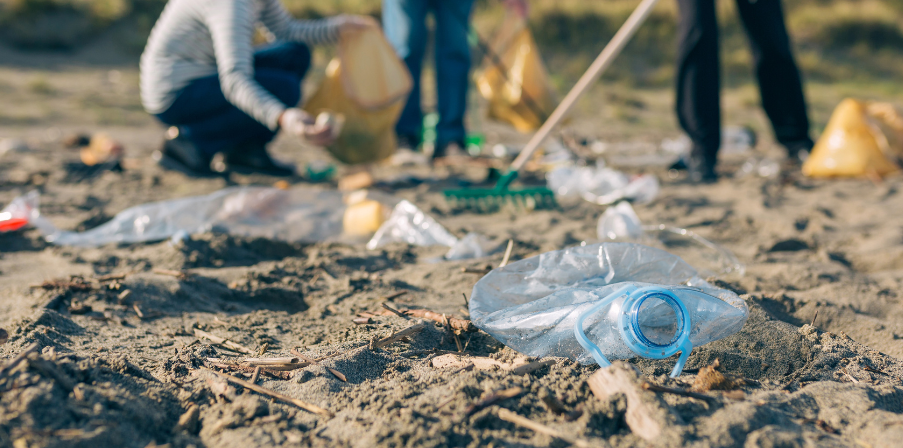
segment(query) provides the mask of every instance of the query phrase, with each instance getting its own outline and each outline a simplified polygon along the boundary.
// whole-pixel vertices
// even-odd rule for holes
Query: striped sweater
[[[260,23],[276,40],[304,42],[309,44],[332,43],[338,39],[338,29],[334,19],[299,21],[293,19],[279,0],[170,0],[152,31],[140,63],[142,104],[149,113],[156,114],[166,111],[174,102],[178,93],[193,80],[218,74],[225,97],[238,108],[273,130],[278,129],[278,118],[287,107],[255,81],[254,76],[252,41],[256,26]]]

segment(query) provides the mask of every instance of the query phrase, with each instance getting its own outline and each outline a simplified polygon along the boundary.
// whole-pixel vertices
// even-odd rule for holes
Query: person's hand
[[[526,0],[502,0],[502,2],[508,10],[513,12],[517,15],[522,18],[527,18],[529,13],[529,8],[528,4]]]
[[[279,119],[279,123],[282,129],[287,132],[318,146],[327,146],[333,142],[336,136],[332,129],[332,125],[328,122],[318,123],[311,116],[301,109],[294,108],[290,108],[285,110]]]
[[[375,28],[379,26],[376,20],[369,16],[351,15],[341,15],[336,17],[340,35],[346,35],[356,33],[371,28]]]

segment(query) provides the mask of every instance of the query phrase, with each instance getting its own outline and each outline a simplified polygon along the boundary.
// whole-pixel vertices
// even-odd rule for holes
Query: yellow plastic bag
[[[558,104],[546,68],[539,54],[537,46],[523,19],[513,15],[509,15],[489,45],[493,53],[498,56],[498,61],[491,55],[486,55],[483,66],[477,73],[475,81],[481,94],[489,103],[489,118],[509,123],[522,133],[538,129]]]
[[[407,69],[386,40],[379,29],[372,28],[344,37],[339,45],[338,55],[328,64],[324,80],[303,108],[313,115],[326,111],[342,115],[344,119],[344,126],[335,143],[326,149],[342,163],[353,164],[373,163],[389,157],[396,149],[394,126],[402,110],[413,83]]]
[[[887,139],[876,125],[868,117],[866,104],[853,99],[845,99],[835,109],[824,132],[815,145],[811,154],[802,167],[803,174],[812,177],[838,177],[883,176],[898,171],[898,167],[888,159],[881,147],[887,147]]]

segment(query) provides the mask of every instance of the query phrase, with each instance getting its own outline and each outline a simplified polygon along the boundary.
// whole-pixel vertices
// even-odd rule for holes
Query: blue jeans
[[[275,137],[276,133],[230,103],[223,94],[218,75],[195,79],[179,93],[174,103],[165,111],[155,116],[164,124],[178,127],[181,135],[187,137],[204,153],[210,155],[252,145],[265,145]],[[309,49],[302,43],[278,43],[259,48],[254,55],[255,79],[261,86],[289,107],[297,106],[301,98],[301,80],[309,68],[311,55]]]
[[[397,134],[418,141],[421,134],[422,121],[420,77],[427,39],[426,16],[430,11],[434,14],[436,26],[435,35],[436,81],[437,85],[439,121],[437,127],[437,146],[441,148],[451,142],[463,143],[465,137],[464,118],[467,105],[467,95],[471,57],[467,38],[469,18],[474,0],[383,0],[382,7],[383,26],[386,36],[411,73],[414,81],[414,86],[396,126]]]

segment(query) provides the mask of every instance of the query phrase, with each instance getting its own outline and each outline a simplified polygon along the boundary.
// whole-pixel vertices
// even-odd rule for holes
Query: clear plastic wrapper
[[[371,250],[393,243],[405,243],[417,246],[432,246],[437,245],[451,247],[459,240],[430,216],[405,199],[397,204],[389,218],[377,231],[368,243],[367,248]]]
[[[660,191],[660,186],[656,177],[648,174],[636,176],[630,176],[622,172],[601,165],[594,167],[579,167],[571,165],[558,167],[550,172],[547,176],[548,185],[558,198],[567,198],[580,197],[587,201],[601,205],[611,204],[621,200],[628,200],[639,203],[647,203],[653,201],[658,195]]]
[[[594,362],[593,357],[580,343],[575,335],[575,327],[582,314],[585,334],[607,359],[627,359],[638,355],[616,330],[626,297],[610,296],[626,287],[641,288],[653,286],[665,290],[678,298],[683,307],[684,321],[678,321],[674,313],[675,307],[651,301],[638,311],[636,322],[651,341],[663,344],[674,341],[683,323],[687,323],[687,340],[694,348],[728,336],[742,329],[749,313],[745,302],[732,292],[714,287],[699,277],[697,271],[678,257],[660,249],[632,243],[600,243],[550,252],[516,262],[490,272],[475,285],[470,302],[470,313],[474,324],[508,346],[528,356],[560,356],[586,363]],[[609,302],[593,311],[607,297]]]
[[[606,210],[600,218],[597,229],[597,232],[600,239],[621,240],[629,240],[638,239],[644,236],[643,226],[631,205],[626,202],[621,202],[616,205],[608,208]]]

